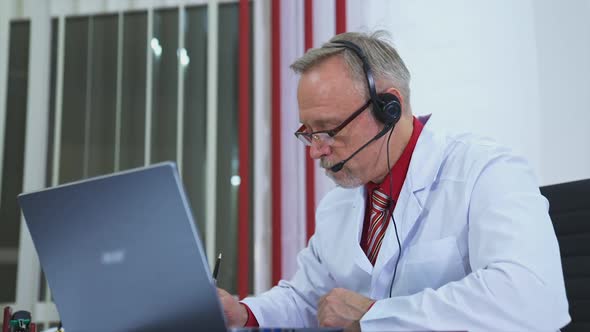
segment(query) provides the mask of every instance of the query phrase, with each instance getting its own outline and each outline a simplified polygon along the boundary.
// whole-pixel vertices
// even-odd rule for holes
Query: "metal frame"
[[[55,186],[59,184],[59,175],[61,152],[61,138],[62,116],[63,94],[64,67],[65,37],[65,18],[61,16],[58,20],[58,34],[56,60],[57,60],[56,71],[55,108],[53,139],[52,164],[51,185]],[[51,303],[51,291],[46,280],[45,285],[46,292],[43,300],[53,306],[39,306],[39,308],[43,308],[43,317],[48,317],[48,319],[43,319],[39,318],[40,321],[44,321],[46,324],[50,322],[50,317],[57,317],[57,315],[45,314],[48,312],[56,312],[55,306]],[[44,309],[49,307],[49,311]],[[36,308],[34,312],[38,312]]]
[[[254,100],[253,119],[252,123],[254,135],[254,154],[253,158],[254,170],[254,177],[252,182],[253,194],[254,230],[253,235],[254,255],[253,266],[254,276],[253,291],[255,295],[271,288],[271,275],[269,267],[271,260],[271,239],[272,235],[271,216],[271,205],[272,197],[269,176],[271,172],[271,159],[269,138],[271,133],[270,123],[271,119],[270,72],[270,47],[270,1],[264,0],[254,0],[253,27],[253,52]]]
[[[147,30],[147,35],[146,50],[147,54],[146,61],[146,94],[145,92],[146,100],[145,135],[144,149],[144,163],[146,166],[150,164],[151,156],[151,133],[152,111],[152,93],[153,71],[153,58],[151,46],[151,41],[153,37],[153,27],[154,11],[153,7],[148,9]]]
[[[94,59],[94,55],[91,49],[94,38],[94,18],[90,17],[88,21],[87,55],[86,70],[86,82],[85,115],[84,143],[83,160],[83,178],[87,178],[89,175],[90,141],[91,118],[91,105],[92,101],[90,97],[91,96],[92,86],[91,72]]]
[[[28,89],[27,102],[26,132],[24,166],[23,191],[32,191],[45,187],[47,146],[46,141],[48,129],[49,111],[48,104],[49,100],[50,66],[51,20],[48,1],[31,6],[31,24]],[[21,217],[19,256],[17,274],[16,302],[19,309],[32,311],[35,307],[39,293],[40,275],[41,271],[36,253],[27,227],[23,217]]]
[[[215,207],[217,168],[217,118],[218,114],[217,93],[218,75],[217,71],[218,63],[218,0],[210,0],[208,4],[208,39],[207,90],[207,130],[206,153],[206,176],[205,185],[208,191],[208,195],[206,195],[206,249],[208,262],[212,265],[215,259],[216,205]]]
[[[66,31],[65,26],[65,19],[63,16],[58,18],[58,43],[56,57],[57,57],[56,76],[56,87],[55,106],[53,147],[52,174],[51,184],[54,186],[59,184],[59,175],[61,152],[61,134],[63,110],[63,84],[64,80],[65,36]]]
[[[178,170],[181,178],[183,174],[183,146],[184,124],[184,79],[185,67],[182,63],[181,55],[177,53],[178,62],[177,60],[177,141],[176,148],[177,146],[176,157]],[[178,8],[178,50],[185,50],[185,29],[186,13],[184,4],[180,4]]]
[[[123,56],[124,34],[124,17],[123,12],[118,12],[118,27],[117,32],[118,36],[117,51],[117,67],[116,90],[116,117],[114,161],[114,171],[120,171],[120,155],[121,133],[121,124],[122,102],[122,76]]]
[[[218,4],[229,3],[235,3],[239,0],[130,0],[125,1],[121,0],[95,0],[91,1],[77,0],[48,0],[49,4],[50,17],[73,16],[88,16],[104,14],[115,14],[120,12],[142,10],[169,8],[181,6],[205,5],[213,1]],[[1,2],[13,3],[17,5],[13,6],[7,5],[12,9],[9,13],[10,19],[31,19],[30,10],[35,6],[36,0],[4,0]],[[22,4],[27,2],[27,6]]]

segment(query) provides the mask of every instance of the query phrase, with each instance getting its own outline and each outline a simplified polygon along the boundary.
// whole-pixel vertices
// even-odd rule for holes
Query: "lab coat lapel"
[[[403,245],[406,235],[418,218],[422,211],[422,208],[411,189],[411,185],[406,181],[403,186],[394,211],[394,222],[390,217],[389,222],[383,242],[377,258],[372,276],[372,290],[380,289],[378,283],[382,272],[384,272],[384,268],[394,263],[399,253],[399,249],[397,240],[395,227],[397,227],[400,243]],[[389,268],[392,269],[393,265]]]
[[[423,204],[427,199],[429,191],[424,189],[428,187],[435,181],[442,159],[444,148],[438,138],[436,138],[427,123],[424,127],[418,140],[414,150],[408,171],[393,214],[402,248],[402,254],[405,247],[404,244],[414,227],[422,212]],[[386,266],[388,271],[393,269],[399,250],[395,232],[395,228],[390,219],[383,243],[378,256],[372,276],[372,289],[375,291],[379,285],[380,276]]]
[[[355,194],[356,196],[353,205],[353,213],[350,214],[349,218],[354,218],[354,222],[348,223],[347,224],[351,225],[351,229],[348,233],[350,234],[349,243],[354,243],[354,246],[350,246],[351,250],[351,257],[353,257],[355,265],[356,265],[370,275],[373,271],[373,267],[360,246],[360,241],[362,234],[364,219],[366,204],[366,191],[364,186],[357,190]]]
[[[436,180],[440,168],[443,160],[446,148],[446,144],[443,137],[435,135],[431,129],[433,120],[429,120],[425,125],[419,137],[413,153],[407,175],[402,190],[405,194],[398,202],[399,206],[394,213],[400,234],[400,240],[403,242],[408,237],[415,225],[430,194],[430,188]]]

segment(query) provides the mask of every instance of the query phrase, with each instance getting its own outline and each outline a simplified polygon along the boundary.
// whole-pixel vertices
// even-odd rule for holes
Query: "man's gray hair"
[[[393,46],[389,43],[389,34],[385,31],[380,30],[371,34],[355,32],[349,32],[336,35],[320,48],[311,49],[298,59],[290,66],[292,70],[298,74],[304,73],[311,68],[328,58],[337,54],[342,54],[347,65],[352,79],[358,83],[357,86],[368,99],[369,93],[362,62],[359,58],[352,50],[345,48],[340,44],[334,43],[334,41],[343,40],[352,42],[362,49],[366,56],[376,82],[382,81],[389,84],[399,90],[404,99],[403,109],[407,109],[409,105],[410,91],[409,86],[410,78],[410,74],[403,61]]]

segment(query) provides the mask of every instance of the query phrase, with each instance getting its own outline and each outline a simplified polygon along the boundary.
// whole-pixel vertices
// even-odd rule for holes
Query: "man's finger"
[[[326,320],[330,317],[334,315],[335,315],[335,309],[334,306],[336,305],[328,300],[324,299],[323,304],[319,307],[318,308],[318,322],[320,322],[320,326],[329,326],[327,325],[326,324]]]
[[[326,301],[326,296],[327,298],[329,294],[330,295],[331,292],[327,292],[329,293],[324,294],[320,299],[318,302],[318,308],[319,308],[323,307]]]
[[[320,327],[321,325],[325,316],[326,306],[325,307],[325,302],[319,301],[323,304],[320,304],[318,307],[317,318],[318,316],[318,322],[320,323]]]
[[[217,288],[217,293],[219,297],[220,298],[222,299],[227,297],[228,293],[225,290]]]
[[[344,329],[344,332],[360,332],[361,330],[360,326],[360,322],[358,321],[354,321],[353,323],[348,326]]]
[[[328,326],[327,321],[329,316],[330,317],[332,315],[332,311],[331,308],[328,308],[326,306],[318,316],[318,320],[319,324],[321,327],[325,327]]]

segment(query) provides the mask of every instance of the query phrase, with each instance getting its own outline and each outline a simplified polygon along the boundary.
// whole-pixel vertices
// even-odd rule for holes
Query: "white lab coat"
[[[378,301],[360,320],[362,331],[466,330],[473,331],[556,331],[570,321],[557,240],[548,213],[548,202],[540,193],[534,176],[526,161],[491,141],[467,134],[461,135],[439,134],[433,132],[427,123],[418,139],[407,175],[394,211],[394,216],[402,246],[402,251],[392,292],[389,296],[395,262],[399,253],[394,227],[390,222],[374,268],[359,245],[364,220],[366,194],[364,188],[350,189],[336,188],[326,195],[316,211],[316,230],[308,245],[298,256],[298,270],[293,278],[256,297],[244,299],[262,326],[309,327],[317,326],[317,306],[319,298],[334,288],[346,288]]]

